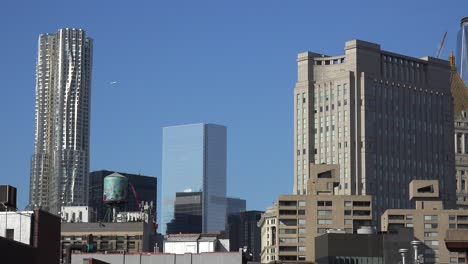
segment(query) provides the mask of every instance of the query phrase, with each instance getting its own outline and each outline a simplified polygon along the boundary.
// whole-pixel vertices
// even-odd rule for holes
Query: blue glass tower
[[[227,131],[225,126],[200,123],[196,124],[166,127],[163,128],[162,176],[161,191],[160,232],[165,235],[167,228],[167,224],[175,221],[174,214],[175,203],[183,203],[183,199],[176,199],[176,193],[185,192],[202,192],[202,218],[200,230],[205,233],[224,231],[226,222],[226,185]]]
[[[468,17],[466,17],[461,20],[461,27],[458,33],[457,44],[457,55],[456,64],[459,74],[466,84],[468,83]]]

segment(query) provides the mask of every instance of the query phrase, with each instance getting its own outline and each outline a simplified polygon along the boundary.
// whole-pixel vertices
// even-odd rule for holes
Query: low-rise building
[[[308,193],[304,195],[281,195],[272,208],[268,209],[259,221],[259,225],[261,229],[262,244],[261,259],[262,263],[267,263],[273,261],[315,261],[315,238],[329,230],[340,230],[347,233],[356,233],[359,228],[372,225],[372,197],[363,195],[334,195],[339,183],[339,165],[311,164],[310,169],[310,178],[308,184]]]
[[[61,217],[63,222],[75,223],[84,222],[84,223],[91,222],[95,222],[96,220],[96,213],[97,213],[92,207],[86,206],[62,206],[61,209]]]
[[[34,264],[51,263],[58,263],[59,259],[60,239],[60,218],[57,216],[42,210],[16,211],[16,188],[9,186],[0,191],[4,191],[4,196],[0,197],[2,205],[7,205],[3,208],[9,211],[4,211],[0,212],[0,235],[1,263],[30,263]]]
[[[386,264],[392,264],[401,262],[401,256],[398,250],[403,248],[410,249],[413,238],[413,230],[410,228],[402,228],[396,232],[388,233],[362,232],[368,234],[363,234],[360,232],[356,234],[342,233],[328,233],[315,237],[315,246],[316,258],[314,263],[319,264],[348,263]],[[412,252],[408,249],[408,260]]]
[[[182,254],[189,253],[193,254],[213,252],[224,252],[229,251],[229,239],[221,239],[218,234],[171,234],[165,236],[164,243],[164,248],[163,252],[171,254]]]
[[[169,264],[177,263],[178,264],[242,264],[249,263],[256,264],[253,262],[247,262],[247,259],[243,253],[238,251],[239,252],[217,252],[193,254],[188,253],[186,254],[151,254],[147,253],[131,254],[105,254],[101,253],[85,254],[77,253],[79,254],[73,254],[71,263],[73,264],[94,263],[98,261],[102,261],[99,263],[114,263],[137,264],[146,263]],[[92,258],[92,262],[88,262],[91,260]]]
[[[466,263],[466,252],[451,252],[445,245],[447,231],[460,230],[464,230],[468,229],[468,210],[458,209],[459,210],[444,209],[439,192],[439,183],[435,180],[413,180],[410,184],[410,200],[414,201],[416,205],[416,209],[389,209],[381,216],[381,231],[391,231],[403,227],[410,227],[414,229],[414,234],[415,238],[422,241],[426,247],[424,251],[424,263]],[[464,238],[468,241],[468,237]]]
[[[98,252],[123,252],[127,253],[150,252],[154,252],[155,242],[155,231],[153,223],[139,222],[123,222],[119,223],[62,223],[61,228],[61,236],[62,258],[65,255],[67,246],[72,245],[87,245],[91,240],[91,247]]]

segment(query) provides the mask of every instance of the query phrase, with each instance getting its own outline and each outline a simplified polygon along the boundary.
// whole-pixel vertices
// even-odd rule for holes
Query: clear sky
[[[449,31],[442,57],[446,58],[451,49],[455,50],[456,35],[461,17],[468,16],[468,1],[411,1],[405,0],[379,1],[257,0],[117,1],[97,0],[89,1],[3,0],[0,6],[0,125],[0,184],[9,184],[18,187],[19,207],[24,207],[28,200],[30,158],[33,151],[34,131],[35,64],[37,52],[37,41],[39,33],[54,32],[63,27],[83,28],[94,41],[94,62],[92,88],[91,141],[91,170],[105,169],[161,176],[161,143],[163,126],[203,122],[217,123],[228,126],[228,195],[246,198],[249,209],[264,209],[272,203],[278,195],[291,193],[293,187],[293,90],[296,79],[296,53],[309,50],[332,55],[343,54],[344,41],[357,38],[381,44],[383,49],[418,57],[434,55],[444,32]]]

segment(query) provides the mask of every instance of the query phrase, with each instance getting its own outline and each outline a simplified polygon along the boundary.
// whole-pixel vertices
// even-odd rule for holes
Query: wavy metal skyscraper
[[[53,34],[41,34],[39,37],[36,73],[35,130],[35,146],[31,161],[30,188],[30,208],[41,207],[55,214],[59,212],[61,205],[86,205],[89,168],[90,101],[92,65],[92,39],[86,37],[85,30],[64,28]]]
[[[459,72],[459,74],[465,83],[466,84],[468,84],[468,17],[464,17],[466,18],[461,19],[461,27],[458,33],[457,46],[457,59],[456,61],[457,65],[456,65]]]

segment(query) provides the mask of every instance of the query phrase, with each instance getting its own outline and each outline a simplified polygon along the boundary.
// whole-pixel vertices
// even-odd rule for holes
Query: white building
[[[173,254],[182,254],[189,253],[194,254],[212,252],[224,252],[229,251],[229,239],[218,239],[217,234],[176,234],[174,235],[166,235],[164,242],[164,247],[163,252]]]
[[[96,213],[94,209],[92,207],[86,206],[62,206],[61,209],[61,214],[62,222],[76,223],[83,222],[85,223],[90,222],[95,222],[96,217]]]
[[[31,241],[31,227],[33,211],[10,211],[6,212],[0,212],[0,236],[20,242],[29,245]]]

